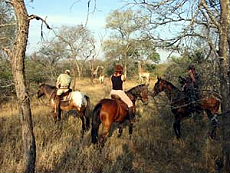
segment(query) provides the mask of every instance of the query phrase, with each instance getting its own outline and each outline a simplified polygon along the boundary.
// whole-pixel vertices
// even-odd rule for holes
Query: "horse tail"
[[[86,95],[84,95],[85,98],[87,103],[85,112],[86,124],[86,129],[89,129],[90,127],[90,123],[91,113],[90,109],[91,111],[91,104],[90,97]]]
[[[97,143],[98,139],[98,133],[99,127],[101,123],[100,117],[100,113],[102,106],[102,104],[100,103],[96,105],[93,111],[92,122],[92,127],[91,131],[92,143],[95,143],[93,144]]]

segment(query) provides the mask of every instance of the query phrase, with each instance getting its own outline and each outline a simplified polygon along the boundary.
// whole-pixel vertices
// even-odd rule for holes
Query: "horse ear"
[[[160,80],[161,80],[161,77],[157,76],[157,79]]]

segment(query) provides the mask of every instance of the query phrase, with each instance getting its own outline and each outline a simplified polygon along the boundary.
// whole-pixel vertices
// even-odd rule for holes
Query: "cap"
[[[66,69],[68,70],[64,70],[66,71],[64,72],[69,74],[70,72],[70,70]]]

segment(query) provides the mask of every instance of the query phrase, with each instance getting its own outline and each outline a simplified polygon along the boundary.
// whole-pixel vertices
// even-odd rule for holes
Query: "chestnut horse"
[[[201,96],[201,99],[197,100],[197,105],[194,110],[191,110],[191,102],[190,104],[187,97],[186,97],[184,92],[180,90],[171,83],[166,80],[159,78],[158,78],[153,89],[153,93],[150,95],[154,97],[157,95],[161,92],[165,92],[165,93],[168,98],[169,99],[172,113],[175,115],[175,120],[173,124],[173,128],[178,139],[179,138],[181,137],[180,125],[181,121],[182,120],[190,115],[194,112],[200,113],[203,111],[207,112],[208,117],[211,122],[212,126],[212,132],[210,133],[210,137],[214,139],[216,131],[217,123],[217,116],[219,115],[220,99],[216,96],[214,94],[204,95]]]
[[[60,107],[62,111],[65,111],[76,110],[82,122],[82,138],[83,136],[85,131],[89,130],[90,126],[90,98],[86,95],[78,91],[72,91],[66,96],[64,97],[68,97],[64,100],[61,100]],[[54,86],[53,86],[46,84],[41,84],[37,93],[38,98],[39,98],[45,95],[47,97],[48,97],[51,103],[51,107],[52,107],[54,112],[53,117],[55,121],[59,120],[62,118],[57,116],[57,113],[55,113],[55,98],[57,90],[58,89]]]
[[[128,115],[128,108],[126,104],[122,101],[121,100],[111,96],[114,99],[103,99],[99,101],[99,102],[95,107],[93,111],[92,124],[91,135],[92,139],[92,143],[94,143],[94,144],[98,142],[98,132],[100,124],[102,123],[103,127],[103,132],[101,136],[100,137],[100,142],[103,144],[106,138],[109,134],[112,124],[116,122],[120,124],[119,131],[119,136],[121,136],[122,132],[122,125],[126,122],[128,121],[129,127],[129,132],[130,136],[132,133],[132,129],[133,125]],[[136,100],[139,99],[144,103],[142,104],[148,104],[148,85],[142,84],[137,86],[130,89],[130,90],[126,91],[126,93],[133,103],[135,107],[135,104]]]

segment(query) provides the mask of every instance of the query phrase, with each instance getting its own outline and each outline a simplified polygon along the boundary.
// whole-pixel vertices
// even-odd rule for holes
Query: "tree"
[[[121,61],[124,65],[126,70],[127,63],[128,65],[132,59],[150,59],[156,62],[159,60],[159,56],[157,56],[154,44],[150,39],[146,40],[145,35],[147,29],[148,31],[148,18],[145,16],[141,16],[139,11],[126,10],[124,11],[115,10],[108,16],[106,20],[107,24],[106,23],[106,28],[112,30],[111,34],[109,39],[105,41],[103,45],[105,53],[107,58],[109,58]]]
[[[15,33],[16,25],[15,16],[13,14],[13,9],[7,4],[3,1],[0,1],[0,39],[1,43],[0,48],[7,47],[13,44],[13,41],[15,37]]]
[[[0,48],[0,90],[1,96],[0,100],[2,101],[4,100],[8,100],[8,96],[12,95],[13,92],[14,94],[14,87],[11,70],[10,69],[10,61],[7,56],[6,56],[2,50],[3,47],[7,47],[13,44],[13,38],[15,37],[15,33],[16,25],[15,17],[13,14],[13,10],[9,5],[2,1],[0,1],[0,43],[1,41]]]
[[[81,25],[77,25],[77,26],[68,27],[64,27],[60,28],[60,29],[56,35],[61,43],[62,42],[63,42],[65,50],[64,55],[66,56],[65,58],[72,60],[74,65],[74,69],[78,75],[78,77],[81,77],[82,75],[83,66],[82,66],[81,62],[85,63],[84,62],[95,55],[95,40],[93,36],[89,30],[85,27]]]
[[[30,99],[28,94],[27,89],[25,78],[25,67],[24,65],[25,53],[28,39],[29,25],[30,20],[35,19],[44,21],[40,17],[33,15],[29,16],[23,0],[13,0],[9,1],[4,1],[8,4],[12,5],[14,10],[17,21],[17,26],[16,24],[17,32],[16,37],[12,45],[8,45],[2,49],[7,53],[10,58],[12,71],[17,98],[19,106],[20,121],[22,128],[22,136],[24,153],[23,160],[23,172],[35,172],[36,152],[36,146],[35,139],[33,131],[33,127],[31,111],[30,104]]]
[[[27,42],[28,37],[29,21],[27,11],[24,2],[25,1],[15,0],[10,1],[10,2],[15,10],[15,12],[17,19],[17,37],[13,46],[9,49],[7,49],[7,52],[10,58],[11,58],[12,70],[16,92],[20,108],[20,117],[22,128],[22,134],[24,149],[24,160],[25,158],[24,167],[24,172],[35,172],[36,150],[36,146],[35,139],[33,131],[32,118],[31,114],[30,101],[26,88],[24,70],[24,63],[25,53]]]
[[[151,2],[144,0],[135,0],[134,3],[143,9],[146,9],[146,13],[151,17],[150,24],[153,26],[149,33],[149,37],[159,43],[159,46],[171,48],[180,52],[182,51],[195,50],[198,48],[203,47],[205,54],[207,59],[212,56],[216,57],[216,60],[219,64],[219,70],[220,92],[222,96],[222,113],[230,109],[230,100],[228,99],[230,91],[230,87],[229,83],[230,79],[230,75],[229,71],[230,67],[230,53],[229,55],[230,47],[230,0],[195,0],[190,1],[178,0],[155,1]],[[229,128],[230,124],[230,116],[223,116],[223,149],[224,169],[225,173],[230,171],[230,132]]]
[[[59,72],[58,67],[58,63],[66,59],[66,51],[65,49],[66,45],[60,40],[56,38],[55,38],[51,40],[43,43],[43,44],[40,48],[36,53],[32,54],[30,59],[35,63],[36,63],[42,66],[44,70],[43,72],[45,77],[46,76],[48,80],[49,78],[49,82],[51,81],[55,82]]]

